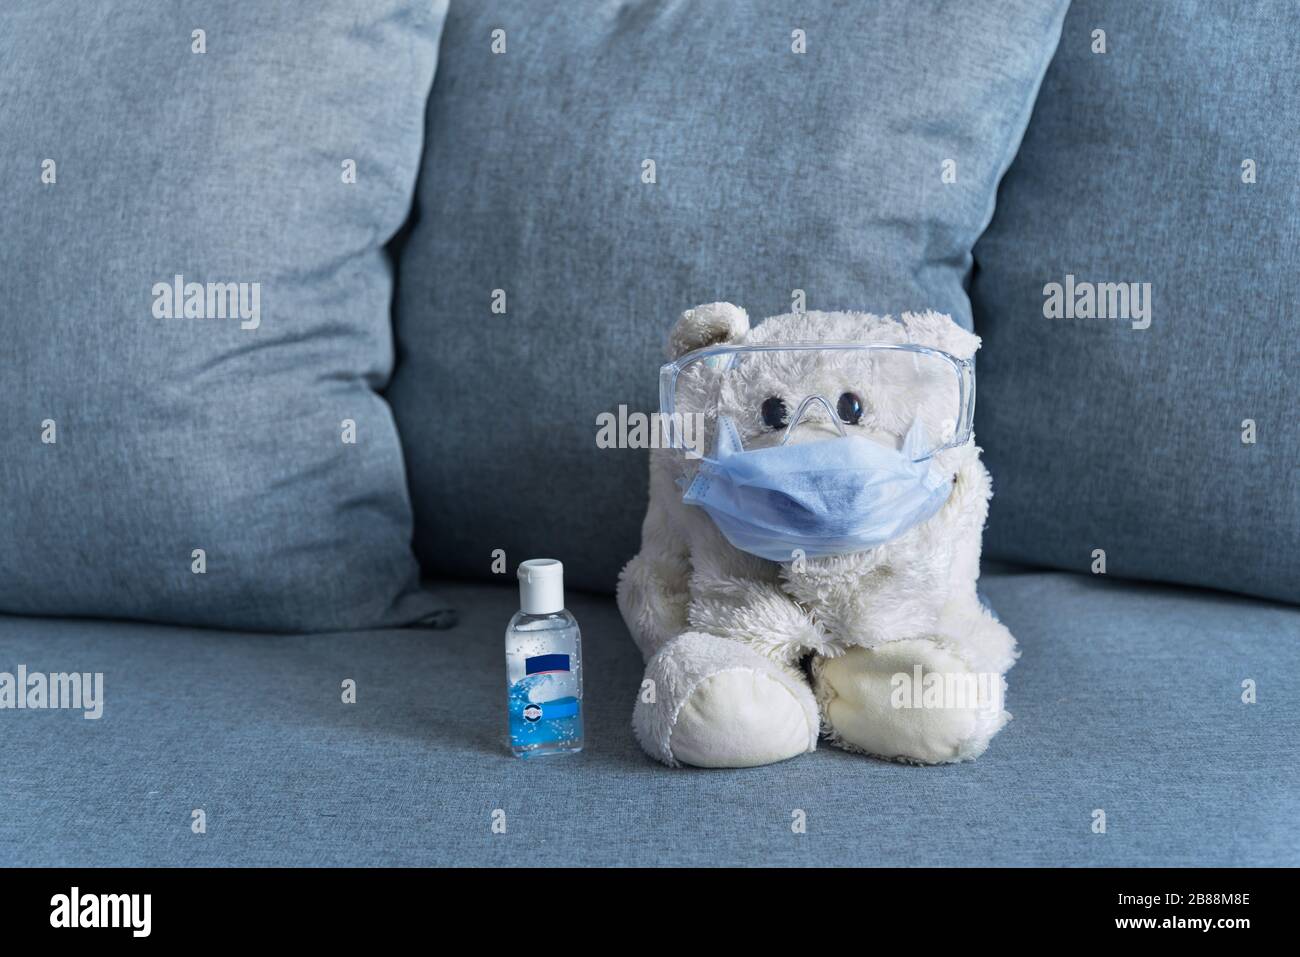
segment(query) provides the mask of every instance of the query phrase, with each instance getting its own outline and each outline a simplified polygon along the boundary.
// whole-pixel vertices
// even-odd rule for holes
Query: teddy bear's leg
[[[982,607],[976,606],[958,621],[948,621],[941,637],[897,640],[869,648],[853,647],[836,658],[814,657],[812,668],[814,686],[828,739],[845,749],[896,760],[930,764],[976,759],[1011,716],[1003,709],[1004,674],[1015,658],[1014,638]]]
[[[781,761],[815,749],[819,729],[818,706],[801,671],[772,659],[737,641],[692,630],[671,641],[650,658],[634,712],[634,732],[646,753],[668,765],[686,764],[702,767],[749,767]]]

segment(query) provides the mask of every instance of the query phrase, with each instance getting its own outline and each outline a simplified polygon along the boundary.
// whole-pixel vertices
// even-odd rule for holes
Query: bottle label
[[[582,743],[582,714],[581,699],[577,694],[577,674],[572,671],[573,660],[566,654],[545,654],[525,659],[526,675],[509,687],[509,702],[511,743],[516,748],[547,745],[563,746],[569,742]]]
[[[543,674],[566,673],[570,671],[570,657],[566,654],[546,654],[530,657],[525,660],[525,672],[527,676]]]
[[[554,719],[576,717],[579,713],[579,701],[573,697],[566,697],[544,702],[541,706],[542,716],[548,719]]]

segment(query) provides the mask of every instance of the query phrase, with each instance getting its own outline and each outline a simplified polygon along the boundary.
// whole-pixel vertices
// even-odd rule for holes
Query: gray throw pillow
[[[0,612],[121,617],[257,630],[331,630],[406,623],[437,616],[441,603],[419,590],[401,453],[391,411],[378,393],[391,371],[391,267],[382,248],[407,217],[422,145],[424,112],[445,8],[429,0],[323,0],[307,6],[222,0],[185,3],[9,0],[0,7],[0,177],[4,230],[0,240],[0,504]]]
[[[646,450],[600,447],[601,417],[653,412],[666,335],[681,310],[718,299],[742,303],[756,319],[796,308],[890,312],[940,310],[970,325],[965,283],[972,246],[992,214],[996,186],[1015,152],[1058,36],[1065,0],[837,3],[595,2],[537,3],[494,1],[452,4],[428,115],[430,139],[423,164],[416,225],[400,259],[396,322],[400,361],[389,396],[403,436],[417,524],[417,552],[438,573],[485,576],[537,554],[562,559],[570,586],[611,591],[620,568],[636,551],[647,486]]]
[[[981,349],[976,431],[996,488],[984,545],[991,556],[1076,570],[1214,587],[1300,602],[1300,339],[1294,314],[1300,295],[1300,168],[1295,120],[1300,114],[1300,4],[1275,0],[1189,0],[1176,5],[1093,0],[1074,4],[1020,153],[1002,188],[997,217],[976,250],[978,265],[972,292]]]

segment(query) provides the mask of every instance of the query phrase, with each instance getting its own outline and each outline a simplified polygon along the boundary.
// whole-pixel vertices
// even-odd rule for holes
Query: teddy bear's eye
[[[845,392],[839,398],[837,404],[837,413],[840,419],[847,424],[853,425],[858,423],[863,413],[863,404],[861,398],[854,392]]]
[[[761,407],[761,416],[764,423],[769,429],[778,429],[787,425],[788,415],[786,404],[781,398],[774,396],[765,400]]]

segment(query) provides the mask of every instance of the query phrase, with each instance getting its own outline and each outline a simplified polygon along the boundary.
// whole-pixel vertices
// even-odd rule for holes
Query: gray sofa
[[[77,708],[0,709],[0,865],[1295,865],[1300,863],[1300,341],[1293,322],[1300,209],[1291,118],[1300,113],[1300,6],[1244,0],[1009,0],[800,4],[767,1],[534,3],[515,0],[321,0],[307,22],[288,6],[208,2],[204,42],[185,8],[69,0],[67,17],[21,0],[0,14],[0,166],[7,210],[0,248],[0,504],[0,673],[103,674],[102,715],[88,720]],[[629,724],[643,664],[611,597],[619,567],[634,554],[646,496],[645,449],[597,447],[596,415],[651,409],[664,336],[678,310],[725,297],[762,317],[790,309],[794,291],[814,309],[942,309],[983,337],[975,430],[995,483],[980,592],[1020,643],[1006,703],[1015,718],[975,763],[911,768],[823,747],[794,761],[741,771],[666,769],[641,753]],[[505,747],[504,627],[519,606],[513,567],[541,555],[562,559],[585,646],[586,751],[576,756],[517,762]],[[1049,317],[1044,285],[1079,279],[1150,285],[1156,305],[1141,320]],[[234,317],[163,315],[147,293],[189,279],[266,287],[255,330]],[[97,56],[69,59],[92,35]]]
[[[392,630],[299,637],[75,620],[0,618],[0,648],[32,669],[105,671],[104,717],[88,722],[76,711],[25,711],[6,714],[0,794],[0,863],[113,865],[781,865],[1293,865],[1300,860],[1296,791],[1300,609],[1235,596],[996,565],[983,573],[983,592],[1020,641],[1024,657],[1011,674],[1008,706],[1016,718],[974,764],[918,768],[877,761],[825,747],[796,761],[745,771],[666,770],[639,751],[628,721],[642,666],[611,599],[573,594],[569,604],[584,629],[588,744],[583,754],[522,763],[509,755],[504,742],[503,629],[518,603],[514,584],[449,584],[444,592],[460,611],[460,624],[449,631]],[[348,677],[356,681],[356,704],[342,704],[340,686]],[[1258,686],[1258,703],[1242,704],[1242,680]],[[790,830],[794,810],[807,812],[807,833]],[[493,812],[505,811],[506,833],[492,833]],[[192,832],[195,809],[205,811],[206,833]],[[1106,833],[1092,830],[1097,808],[1106,811]]]

